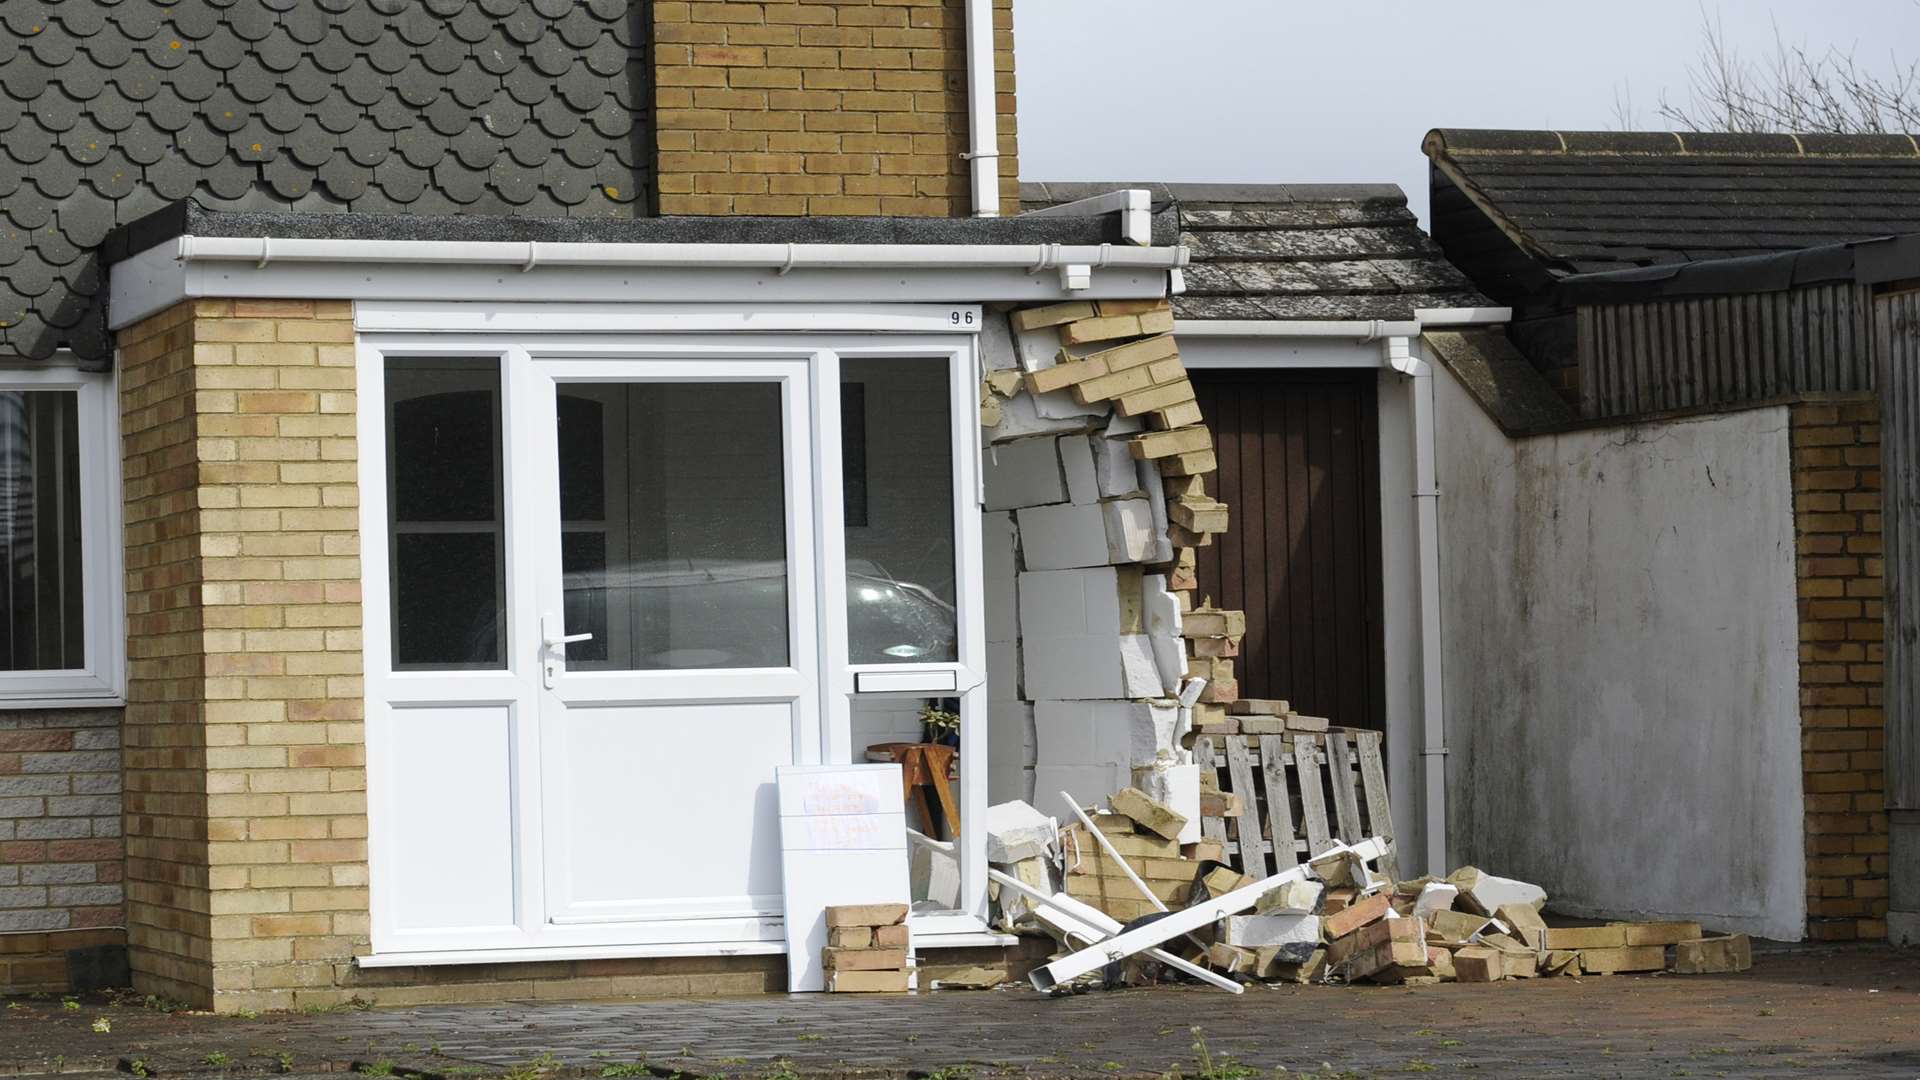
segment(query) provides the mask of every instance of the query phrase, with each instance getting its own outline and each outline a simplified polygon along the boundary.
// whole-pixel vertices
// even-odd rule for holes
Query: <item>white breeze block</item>
[[[1119,574],[1112,566],[1101,566],[1092,568],[1021,573],[1018,578],[1020,627],[1023,638],[1102,636],[1116,636],[1122,631],[1122,607],[1118,588]]]
[[[1134,657],[1145,655],[1144,635],[1119,635],[1103,637],[1030,638],[1023,641],[1021,652],[1024,689],[1028,699],[1036,702],[1157,697],[1157,674],[1148,660],[1145,665],[1147,679],[1140,679],[1141,665]]]
[[[990,801],[1002,801],[1021,800],[1031,802],[1034,796],[1033,776],[1035,770],[1030,766],[1019,767],[995,761],[988,764],[988,797]]]
[[[1061,419],[1051,415],[1042,415],[1035,395],[1022,389],[1016,396],[1001,402],[1001,418],[999,423],[991,429],[987,437],[992,445],[1003,445],[1009,441],[1039,435],[1054,435],[1078,431],[1085,432],[1092,422],[1087,415],[1068,416]],[[1046,396],[1051,397],[1064,396],[1064,393]]]
[[[1041,812],[1055,815],[1063,819],[1072,818],[1070,805],[1060,798],[1061,791],[1087,803],[1104,802],[1108,794],[1129,786],[1130,780],[1125,765],[1102,766],[1082,765],[1053,766],[1042,764],[1034,769],[1034,804]]]
[[[1039,371],[1056,366],[1062,346],[1058,327],[1042,327],[1013,333],[1020,366],[1027,372]]]
[[[1124,701],[1039,701],[1034,706],[1035,731],[1039,746],[1036,764],[1061,765],[1082,764],[1152,766],[1172,742],[1172,733],[1178,718],[1178,708],[1171,703]]]
[[[1017,517],[1022,549],[1028,569],[1037,570],[1103,566],[1117,561],[1110,556],[1105,506],[1097,505],[1042,506],[1019,510]]]
[[[1139,461],[1137,473],[1149,504],[1150,513],[1147,524],[1152,533],[1146,543],[1149,554],[1140,561],[1159,563],[1173,561],[1173,548],[1167,531],[1168,515],[1163,478],[1153,461]]]
[[[1108,551],[1108,561],[1116,563],[1157,562],[1170,562],[1173,556],[1164,525],[1164,510],[1156,515],[1147,499],[1129,498],[1102,504]],[[1156,555],[1160,546],[1165,548],[1164,556]]]
[[[1121,696],[1132,698],[1151,698],[1163,696],[1164,691],[1148,636],[1143,634],[1122,635],[1119,646],[1122,679],[1125,691]]]
[[[987,857],[989,862],[1003,864],[1046,855],[1052,847],[1055,836],[1054,821],[1024,801],[1011,801],[987,807],[986,813]]]
[[[1019,637],[1019,618],[1017,602],[1017,532],[1013,514],[1006,512],[990,512],[982,514],[984,601],[987,642],[1014,642]]]
[[[1065,502],[1066,496],[1065,483],[1059,467],[1054,438],[1035,438],[991,445],[981,456],[985,487],[985,510],[1003,510]]]
[[[1096,478],[1093,448],[1087,435],[1068,435],[1057,440],[1070,501],[1076,504],[1092,504],[1099,502],[1100,494]],[[1094,437],[1094,441],[1104,441]]]
[[[1178,697],[1187,662],[1184,640],[1181,636],[1181,621],[1178,600],[1166,589],[1167,581],[1166,575],[1144,575],[1142,591],[1146,630],[1163,691],[1170,697]]]
[[[987,371],[1015,369],[1020,367],[1019,353],[1013,339],[1013,333],[1008,315],[987,313],[983,317],[979,346]]]
[[[1099,493],[1105,497],[1122,497],[1141,493],[1137,464],[1132,456],[1126,441],[1105,436],[1095,436],[1091,441],[1095,461]]]
[[[989,703],[988,713],[989,727],[989,764],[996,768],[1003,764],[1018,767],[1030,767],[1035,764],[1037,747],[1034,722],[1034,706],[1029,703],[1014,701],[994,701]]]
[[[1020,670],[1020,647],[1018,641],[987,642],[986,655],[988,679],[988,696],[991,703],[1021,701]]]
[[[1147,768],[1135,768],[1132,773],[1133,785],[1152,798],[1162,803],[1187,818],[1187,824],[1177,838],[1181,844],[1194,843],[1200,839],[1200,781],[1199,766],[1195,764],[1171,765],[1160,764]]]
[[[1244,948],[1256,948],[1305,944],[1310,948],[1318,944],[1321,931],[1320,917],[1312,914],[1255,914],[1230,916],[1225,921],[1225,941],[1231,945]]]

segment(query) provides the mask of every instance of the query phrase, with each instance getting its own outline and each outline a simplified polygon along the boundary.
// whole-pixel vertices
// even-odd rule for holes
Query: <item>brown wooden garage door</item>
[[[1214,433],[1219,461],[1216,497],[1230,504],[1231,531],[1198,550],[1198,586],[1221,607],[1246,611],[1248,628],[1236,666],[1241,697],[1289,699],[1296,710],[1348,726],[1384,729],[1376,373],[1195,370],[1192,375],[1204,414]]]

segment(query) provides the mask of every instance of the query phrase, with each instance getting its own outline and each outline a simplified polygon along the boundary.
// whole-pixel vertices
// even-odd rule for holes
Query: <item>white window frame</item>
[[[459,305],[363,301],[356,304],[360,385],[360,462],[367,676],[369,801],[373,955],[355,959],[361,967],[569,958],[784,952],[778,917],[763,920],[760,940],[656,940],[641,944],[616,943],[607,927],[546,925],[544,887],[525,895],[527,924],[496,934],[443,934],[437,942],[398,932],[388,891],[393,857],[380,823],[392,813],[386,729],[375,703],[410,706],[426,700],[425,682],[445,674],[391,671],[386,563],[385,404],[376,391],[388,354],[523,357],[807,358],[813,381],[815,559],[821,567],[846,565],[839,470],[825,465],[839,460],[839,356],[940,357],[949,365],[959,640],[955,661],[853,666],[845,658],[846,596],[839,575],[818,570],[822,698],[855,696],[860,674],[947,675],[962,701],[964,766],[957,795],[965,821],[985,820],[989,738],[982,580],[966,570],[983,561],[978,400],[981,312],[976,305],[764,305],[543,304]],[[957,910],[915,915],[912,927],[922,947],[1005,944],[989,927],[984,830],[975,827],[959,847],[963,891]],[[538,875],[541,856],[537,810],[522,819],[516,876]],[[517,673],[459,672],[460,696],[502,697],[498,688]],[[838,763],[854,758],[847,731],[822,719],[821,756]],[[508,595],[521,586],[510,543],[506,570]],[[928,691],[900,689],[877,695],[921,699]],[[513,373],[503,366],[504,385],[512,387]]]
[[[50,362],[30,368],[0,368],[0,391],[76,391],[81,498],[80,513],[84,664],[76,669],[0,671],[0,705],[11,709],[104,707],[124,705],[126,682],[126,639],[124,553],[122,539],[122,495],[117,374],[80,372],[71,357],[63,354]]]

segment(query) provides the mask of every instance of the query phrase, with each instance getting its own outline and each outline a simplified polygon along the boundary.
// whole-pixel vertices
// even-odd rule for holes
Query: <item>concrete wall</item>
[[[1561,913],[1615,917],[1685,916],[1711,927],[1797,941],[1806,932],[1794,533],[1788,418],[1784,407],[1509,441],[1443,369],[1436,376],[1449,757],[1449,839],[1454,861],[1538,882]]]

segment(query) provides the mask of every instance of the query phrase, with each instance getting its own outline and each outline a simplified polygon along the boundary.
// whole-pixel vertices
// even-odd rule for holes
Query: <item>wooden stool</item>
[[[868,746],[869,755],[883,754],[902,767],[903,793],[918,811],[930,834],[936,833],[933,803],[927,794],[930,788],[940,809],[942,826],[948,835],[934,835],[934,839],[949,840],[959,838],[961,823],[960,812],[948,780],[957,748],[947,745],[927,743],[883,743]]]

